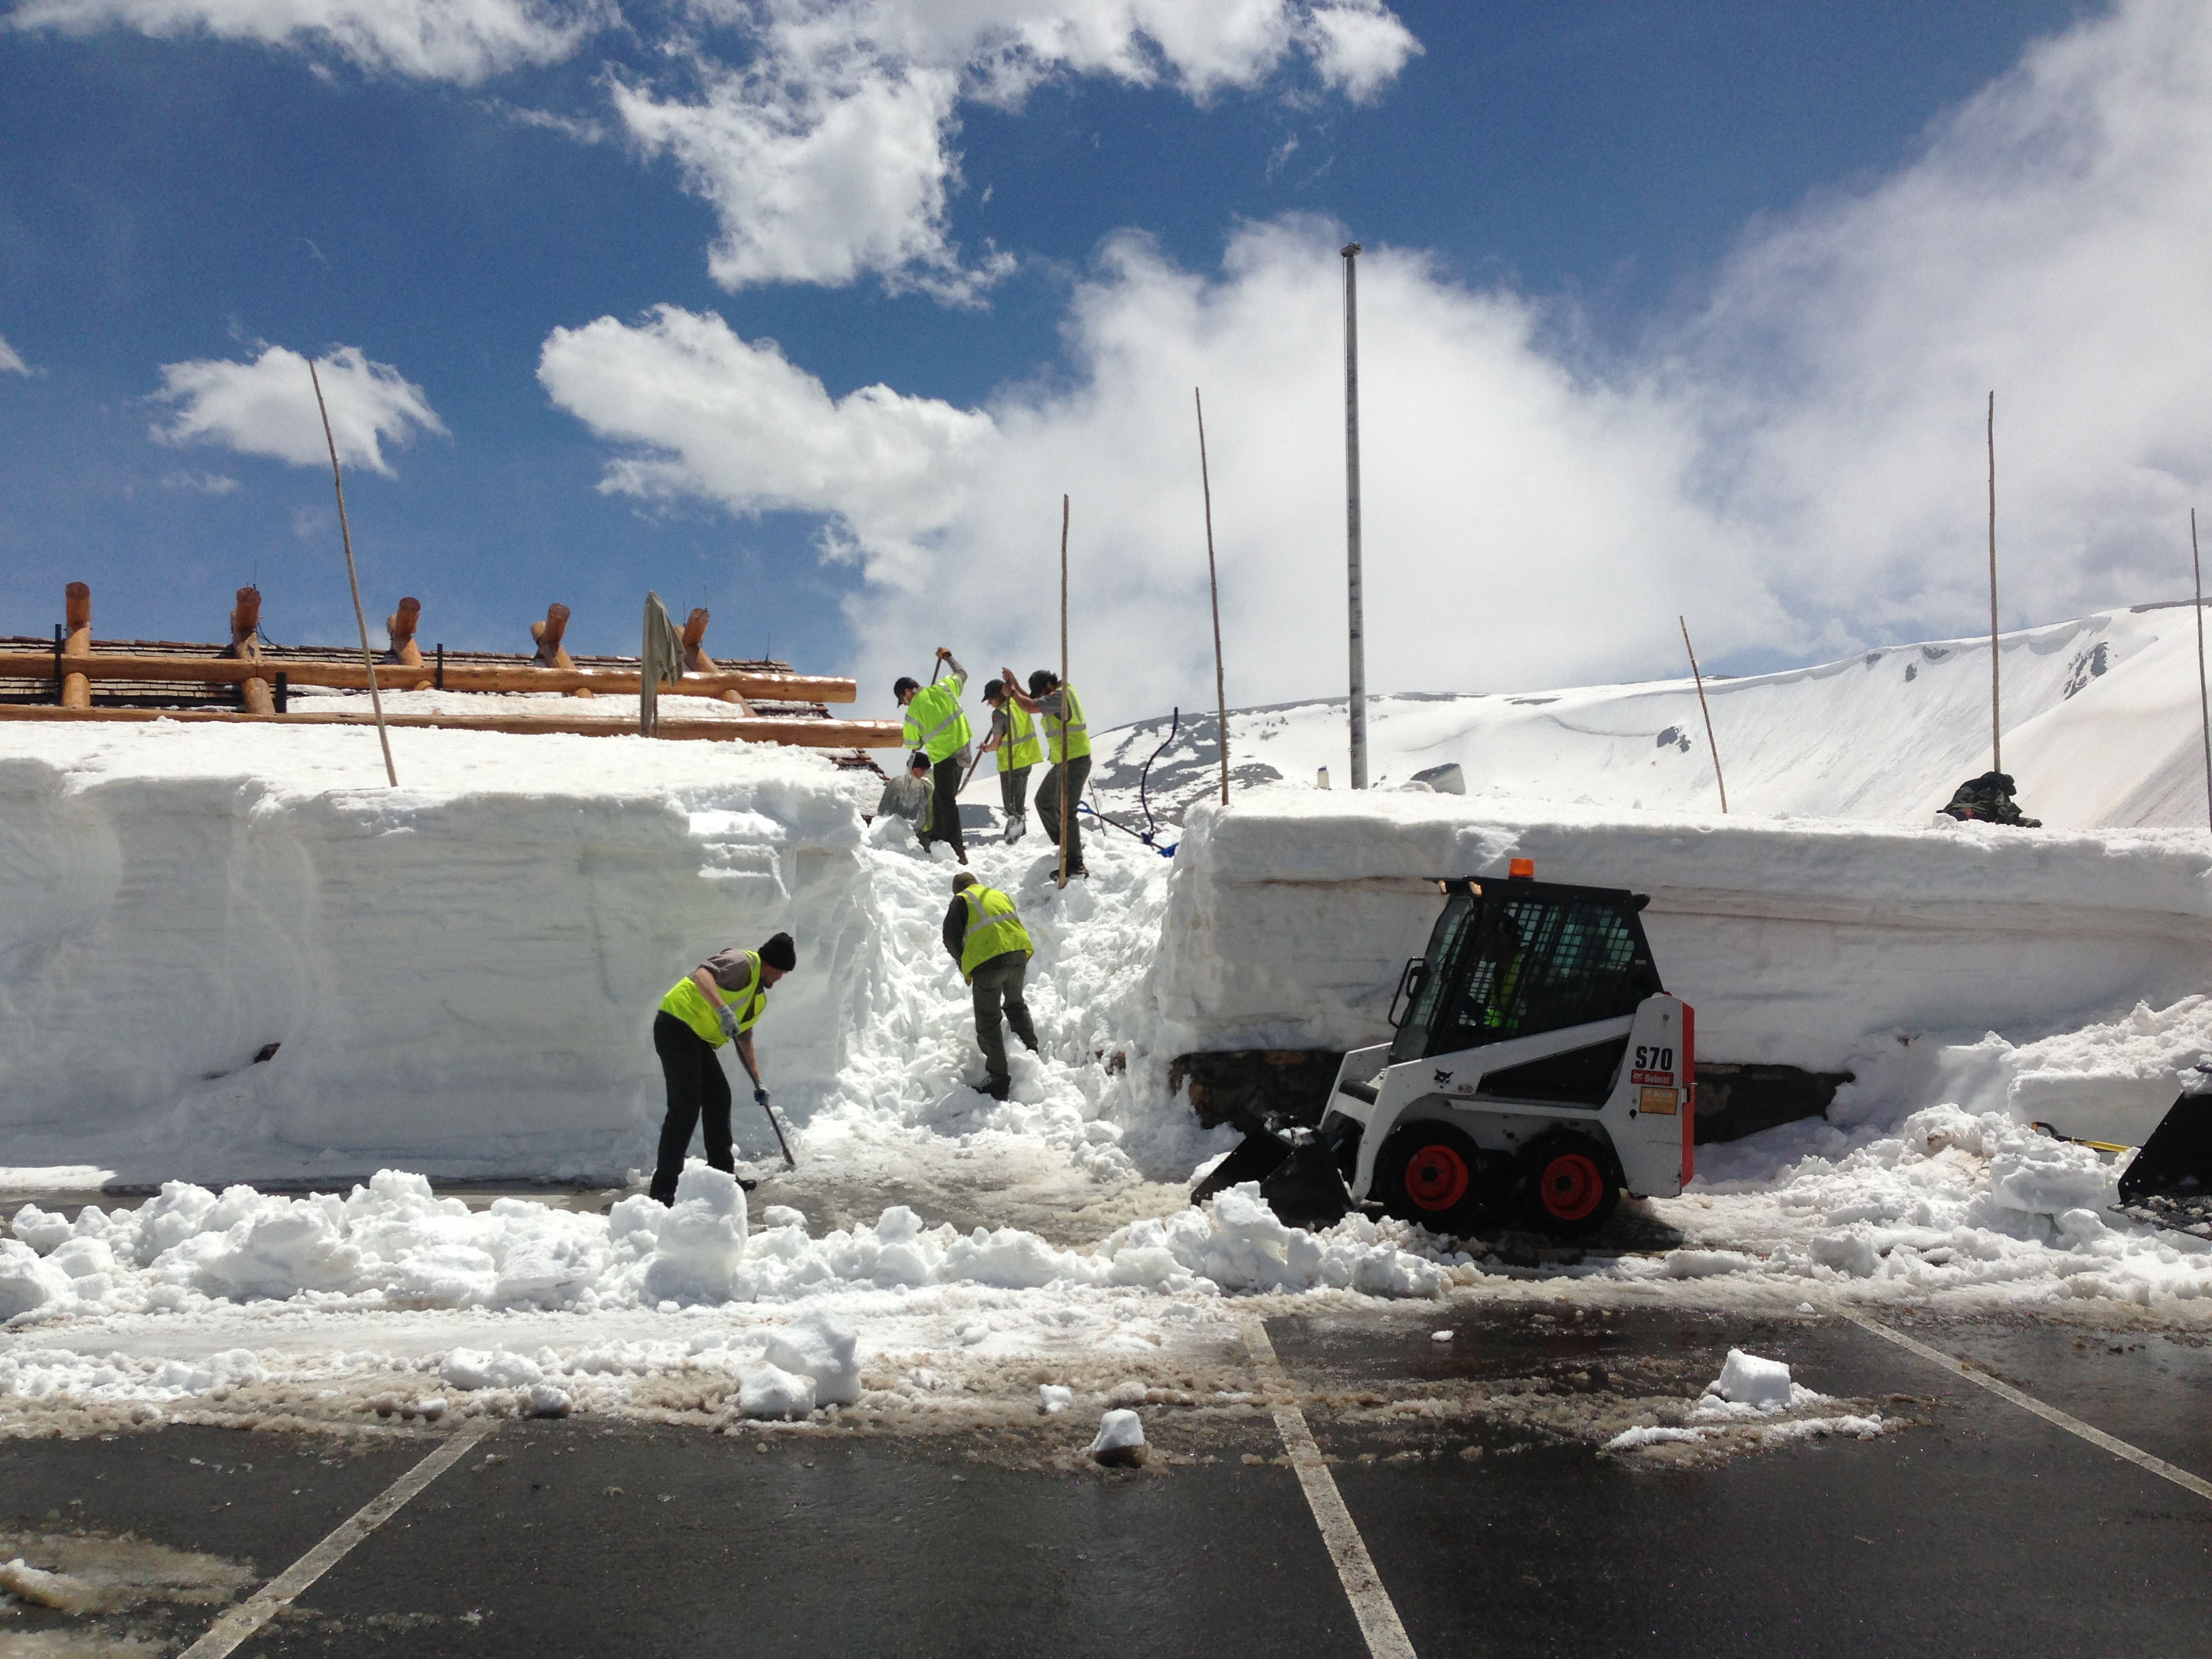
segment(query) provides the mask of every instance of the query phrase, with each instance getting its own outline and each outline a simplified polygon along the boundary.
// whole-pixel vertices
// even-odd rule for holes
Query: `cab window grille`
[[[1601,899],[1516,895],[1488,908],[1468,950],[1469,962],[1455,1016],[1428,1050],[1436,1053],[1533,1035],[1632,1012],[1643,997],[1659,988],[1633,920],[1618,903]]]

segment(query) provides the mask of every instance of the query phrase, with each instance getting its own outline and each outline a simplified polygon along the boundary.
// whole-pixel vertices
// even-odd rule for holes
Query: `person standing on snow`
[[[1079,818],[1073,814],[1081,800],[1091,769],[1091,750],[1082,701],[1072,685],[1063,685],[1059,677],[1042,668],[1030,675],[1028,695],[1020,690],[1012,669],[1001,669],[1005,687],[1016,706],[1039,719],[1046,741],[1049,772],[1036,793],[1036,805],[1044,831],[1056,846],[1060,842],[1063,800],[1071,815],[1066,829],[1067,876],[1086,876]]]
[[[1042,744],[1032,716],[1006,695],[1006,683],[994,678],[985,688],[984,701],[994,709],[990,733],[981,746],[984,751],[995,753],[1006,824],[1004,837],[1009,845],[1024,834],[1030,769],[1042,757]]]
[[[905,712],[902,746],[926,753],[933,769],[933,798],[929,821],[921,837],[925,850],[933,840],[951,845],[963,866],[968,863],[957,799],[969,757],[973,731],[958,702],[965,683],[965,671],[947,647],[939,647],[935,655],[951,672],[926,687],[910,677],[902,677],[894,684],[895,696]]]
[[[986,1075],[980,1089],[995,1099],[1005,1101],[1011,1092],[1011,1077],[1001,1026],[1001,1004],[1006,1021],[1032,1054],[1038,1051],[1038,1041],[1024,994],[1027,963],[1033,952],[1030,938],[1010,897],[963,872],[953,878],[954,897],[943,925],[943,940],[971,988],[977,1039],[985,1056]]]
[[[716,1051],[734,1040],[741,1062],[753,1083],[755,1101],[767,1110],[768,1095],[761,1082],[750,1031],[764,1011],[766,991],[795,967],[795,944],[789,933],[777,933],[754,951],[726,947],[677,982],[662,1000],[653,1024],[653,1042],[664,1071],[667,1105],[649,1194],[671,1206],[696,1124],[701,1127],[708,1164],[734,1175],[731,1091]],[[749,1191],[755,1183],[739,1182]]]

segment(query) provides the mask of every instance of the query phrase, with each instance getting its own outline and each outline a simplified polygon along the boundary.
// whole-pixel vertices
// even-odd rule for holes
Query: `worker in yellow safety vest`
[[[1035,719],[1007,694],[1006,682],[995,678],[986,684],[983,700],[994,709],[990,733],[981,746],[984,751],[995,753],[1006,823],[1003,839],[1010,845],[1025,832],[1028,783],[1030,769],[1042,757],[1042,745]]]
[[[906,750],[925,752],[932,767],[933,798],[930,817],[920,834],[924,850],[935,840],[950,844],[963,866],[968,863],[957,799],[970,756],[972,730],[959,702],[967,674],[948,648],[939,647],[935,655],[951,672],[926,686],[910,677],[901,677],[894,684],[895,697],[905,712],[902,742]]]
[[[954,897],[943,925],[943,940],[971,988],[977,1039],[985,1056],[986,1077],[976,1087],[997,1100],[1007,1099],[1011,1091],[1011,1078],[1001,1027],[1001,1015],[1031,1053],[1038,1051],[1038,1038],[1023,993],[1028,961],[1032,953],[1031,941],[1011,898],[963,872],[953,878]]]
[[[650,1192],[662,1204],[672,1205],[695,1126],[701,1127],[708,1164],[734,1174],[731,1090],[716,1051],[732,1042],[745,1071],[753,1082],[756,1102],[765,1109],[769,1104],[754,1052],[752,1030],[764,1011],[766,991],[795,967],[795,943],[788,933],[777,933],[754,951],[726,947],[675,983],[662,1000],[653,1024],[653,1042],[664,1071],[667,1104]]]
[[[1002,669],[1003,682],[1012,699],[1022,710],[1036,717],[1045,738],[1045,757],[1051,768],[1036,793],[1036,805],[1045,833],[1056,845],[1060,842],[1062,801],[1072,815],[1082,799],[1091,769],[1091,748],[1081,698],[1073,688],[1047,670],[1038,669],[1030,676],[1028,694],[1021,690],[1011,669]],[[1079,817],[1072,817],[1066,827],[1067,875],[1086,877]]]

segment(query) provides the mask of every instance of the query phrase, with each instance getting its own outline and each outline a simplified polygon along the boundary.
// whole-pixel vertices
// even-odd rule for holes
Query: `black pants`
[[[707,1162],[714,1169],[734,1173],[731,1089],[715,1049],[682,1020],[664,1010],[656,1013],[653,1038],[663,1068],[666,1090],[666,1113],[659,1139],[656,1167],[650,1189],[651,1197],[672,1205],[695,1127],[702,1125]]]
[[[1036,793],[1036,806],[1047,839],[1057,846],[1061,832],[1061,766],[1048,763],[1045,779]],[[1076,804],[1081,801],[1092,763],[1090,755],[1074,757],[1066,763],[1068,797]],[[1073,816],[1067,826],[1067,866],[1072,872],[1085,869],[1079,815]]]
[[[957,796],[963,780],[963,767],[957,751],[934,764],[933,770],[933,794],[929,826],[921,839],[925,848],[935,840],[948,843],[964,863],[966,856]]]
[[[1008,817],[1024,817],[1026,811],[1028,787],[1030,767],[1025,767],[1000,772],[1003,811]]]

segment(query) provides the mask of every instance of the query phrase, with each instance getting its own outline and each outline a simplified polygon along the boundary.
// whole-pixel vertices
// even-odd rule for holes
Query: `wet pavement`
[[[2212,1504],[1840,1318],[1462,1302],[1268,1321],[1271,1341],[1418,1655],[2039,1655],[2199,1652],[2212,1620]],[[1075,1458],[1090,1421],[954,1433],[671,1428],[586,1418],[502,1425],[238,1650],[243,1655],[1180,1654],[1360,1655],[1367,1649],[1268,1416],[1146,1407],[1154,1457],[1142,1470],[1097,1471]],[[334,1436],[173,1427],[101,1439],[0,1443],[0,1522],[9,1553],[135,1540],[142,1584],[84,1613],[20,1605],[0,1619],[0,1651],[36,1635],[176,1653],[229,1601],[286,1565],[438,1443],[435,1435]],[[1918,1317],[1910,1333],[2198,1474],[2212,1477],[2212,1353],[2194,1335],[2130,1323]],[[1759,1448],[1753,1437],[1607,1455],[1603,1438],[1711,1380],[1732,1346],[1790,1362],[1796,1380],[1834,1398],[1820,1412],[1881,1414],[1890,1431]]]

